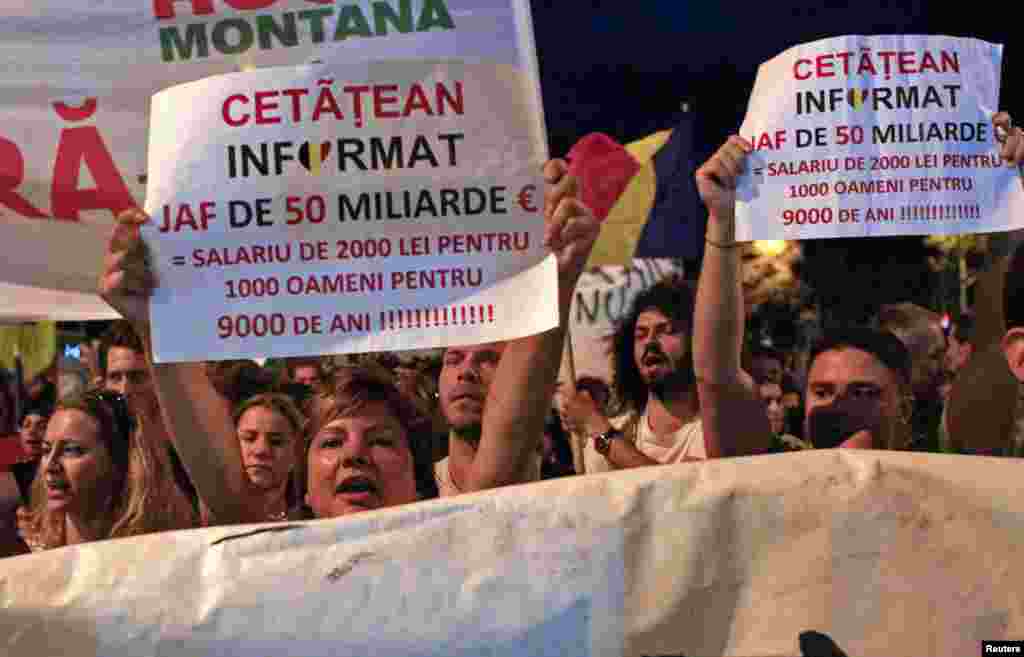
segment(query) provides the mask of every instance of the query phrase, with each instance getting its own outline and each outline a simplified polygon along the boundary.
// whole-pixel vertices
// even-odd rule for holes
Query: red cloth
[[[0,437],[0,471],[5,471],[14,463],[19,462],[17,461],[25,456],[21,448],[18,436],[16,434],[10,436]]]
[[[613,207],[632,179],[640,169],[640,164],[625,148],[610,137],[601,133],[591,133],[581,138],[570,150],[568,155],[569,163],[569,173],[579,178],[579,198],[594,214],[600,221],[604,221]]]

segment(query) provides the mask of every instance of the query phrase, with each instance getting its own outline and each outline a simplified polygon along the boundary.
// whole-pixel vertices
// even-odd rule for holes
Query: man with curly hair
[[[702,390],[695,370],[692,343],[695,313],[695,296],[690,284],[678,277],[670,277],[659,282],[635,296],[629,312],[616,331],[613,342],[615,417],[605,417],[587,391],[566,395],[562,410],[568,428],[584,440],[583,462],[586,473],[643,466],[684,462],[757,451],[730,437],[724,441],[706,431],[702,417]],[[751,408],[759,410],[757,397],[750,395]]]

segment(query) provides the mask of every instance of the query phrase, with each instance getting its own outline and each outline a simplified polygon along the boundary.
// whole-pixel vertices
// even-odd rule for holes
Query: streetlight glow
[[[787,249],[787,242],[783,240],[761,240],[754,242],[754,248],[759,254],[770,257],[780,256]]]

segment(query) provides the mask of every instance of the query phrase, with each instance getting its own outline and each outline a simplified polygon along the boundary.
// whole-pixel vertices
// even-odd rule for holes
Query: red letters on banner
[[[51,194],[53,216],[58,219],[79,220],[79,212],[84,209],[108,209],[115,214],[136,205],[97,129],[91,126],[66,129],[62,131],[53,174]],[[91,189],[79,189],[79,174],[83,161],[89,169],[97,186]]]
[[[78,222],[81,210],[107,209],[115,214],[136,205],[101,135],[95,125],[62,128],[59,138],[51,181],[51,209],[49,214],[31,204],[18,190],[25,178],[25,165],[23,156],[17,144],[0,136],[0,207],[5,207],[24,217],[35,219],[52,218]],[[80,122],[92,117],[97,108],[97,98],[91,97],[77,107],[55,101],[52,106],[59,117],[67,122]],[[95,188],[80,188],[80,175],[83,164],[87,168],[95,183]]]
[[[16,191],[23,181],[24,175],[24,161],[17,145],[10,141],[0,138],[0,204],[9,208],[18,214],[31,218],[47,218],[46,214],[35,207]]]
[[[191,2],[193,15],[205,15],[214,13],[213,0],[153,0],[154,15],[159,19],[175,19],[175,2]],[[250,10],[263,9],[275,4],[278,0],[224,0],[228,6],[237,10]],[[307,2],[318,4],[333,4],[335,0],[307,0]]]

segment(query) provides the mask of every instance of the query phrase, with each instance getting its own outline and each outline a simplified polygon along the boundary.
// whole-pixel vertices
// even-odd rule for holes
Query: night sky
[[[938,34],[978,38],[1005,45],[1000,106],[1024,122],[1024,78],[1018,75],[1016,89],[1009,83],[1018,40],[1010,36],[1024,24],[992,4],[969,5],[921,1],[890,3],[873,0],[857,2],[690,2],[686,0],[642,0],[635,2],[532,1],[533,15],[551,155],[563,156],[577,139],[591,132],[604,132],[624,143],[673,126],[682,101],[689,101],[696,112],[698,162],[703,160],[740,126],[759,64],[796,44],[847,34]],[[841,323],[858,322],[871,315],[880,303],[909,301],[944,310],[937,275],[926,265],[929,253],[920,237],[805,241],[801,277],[819,292],[815,299]],[[691,261],[687,266],[694,274],[700,264]]]
[[[979,38],[1005,45],[1001,106],[1023,117],[1024,79],[1019,78],[1017,90],[1010,88],[1008,75],[1015,53],[1011,29],[1024,30],[1024,25],[993,4],[970,5],[922,1],[889,3],[872,0],[857,2],[729,2],[674,0],[598,2],[533,0],[532,6],[547,124],[552,155],[562,155],[580,136],[599,130],[625,142],[671,126],[682,99],[691,101],[700,118],[708,152],[740,125],[759,64],[796,44],[844,34],[941,34]]]

